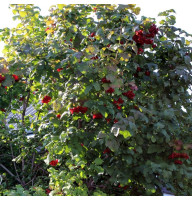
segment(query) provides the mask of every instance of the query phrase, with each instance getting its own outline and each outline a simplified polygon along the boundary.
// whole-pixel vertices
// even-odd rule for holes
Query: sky
[[[117,0],[114,1],[110,0],[106,1],[102,0],[96,0],[98,1],[92,0],[87,1],[85,0],[70,0],[70,3],[77,4],[81,3],[83,4],[87,3],[94,4],[98,3],[119,4],[129,4],[133,3],[140,7],[141,7],[141,12],[139,16],[145,16],[150,17],[157,18],[159,12],[161,12],[170,9],[174,9],[176,12],[176,22],[178,22],[174,25],[179,28],[181,28],[189,33],[192,33],[192,14],[191,10],[192,6],[192,1],[190,0],[185,0],[181,1],[175,0],[174,1],[170,0],[137,0],[133,1]],[[63,0],[45,0],[47,1],[39,0],[16,0],[18,1],[12,0],[5,0],[7,1],[2,1],[2,3],[0,3],[0,29],[6,27],[7,27],[11,28],[16,26],[17,22],[13,21],[12,18],[13,15],[11,9],[8,8],[10,3],[11,4],[28,4],[26,3],[34,4],[39,7],[41,8],[41,13],[42,15],[46,15],[49,13],[48,10],[51,5],[58,4],[65,4],[69,3],[69,1]],[[0,56],[2,56],[3,43],[1,41],[0,44]]]

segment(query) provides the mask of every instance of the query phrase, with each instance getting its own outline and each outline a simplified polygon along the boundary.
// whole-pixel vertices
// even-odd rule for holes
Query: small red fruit
[[[105,77],[101,79],[102,83],[111,83],[111,81],[106,79],[106,77]]]
[[[47,31],[51,28],[48,27],[44,30]]]
[[[150,76],[150,71],[146,71],[145,74],[146,76]]]
[[[153,43],[152,48],[156,48],[157,46],[158,45],[154,44]]]
[[[19,77],[17,75],[13,74],[12,77],[14,78],[15,82],[18,82],[19,81]]]
[[[1,83],[5,80],[5,76],[0,75],[0,83]]]
[[[46,194],[48,194],[52,191],[50,189],[46,189]]]
[[[52,166],[56,166],[58,162],[58,159],[54,160],[52,160],[49,164]]]
[[[104,116],[100,113],[96,113],[98,114],[93,114],[93,119],[102,119],[103,117]]]
[[[108,88],[110,89],[106,90],[106,93],[110,93],[110,94],[114,93],[115,90],[112,88]]]
[[[119,121],[116,119],[114,119],[114,123],[117,123]]]
[[[95,36],[95,32],[92,32],[90,35],[90,37],[94,37]]]
[[[59,119],[60,119],[61,115],[59,113],[56,117]]]
[[[46,104],[50,102],[51,98],[50,96],[46,96],[42,99],[42,103],[46,103]]]
[[[21,101],[25,100],[24,99],[24,97],[22,97],[18,100]]]
[[[175,160],[174,162],[175,164],[179,164],[182,165],[184,163],[180,160]]]
[[[6,110],[2,108],[1,110],[2,112],[6,112]]]
[[[138,48],[138,50],[137,54],[141,54],[145,51],[141,48]]]
[[[142,71],[141,67],[137,67],[137,72],[141,72]]]
[[[103,152],[103,154],[110,153],[112,151],[107,147]]]
[[[62,68],[58,68],[57,71],[59,72],[64,69]]]
[[[112,118],[108,118],[106,119],[107,123],[110,123],[111,119]]]

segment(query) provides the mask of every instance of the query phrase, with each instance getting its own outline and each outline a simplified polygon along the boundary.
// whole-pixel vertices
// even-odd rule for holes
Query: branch
[[[19,176],[16,166],[15,162],[13,162],[15,170],[18,180],[20,180],[20,182],[22,182]],[[10,145],[12,157],[13,160],[15,158],[13,154],[13,151],[11,143]]]
[[[10,171],[2,164],[0,162],[0,167],[1,167],[9,174],[13,177],[21,184],[21,181]]]

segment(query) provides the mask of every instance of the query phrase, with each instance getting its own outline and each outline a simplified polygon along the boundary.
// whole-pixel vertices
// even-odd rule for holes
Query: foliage
[[[15,20],[19,20],[17,27],[12,29],[6,28],[1,30],[0,38],[6,45],[3,51],[5,57],[1,59],[0,92],[0,125],[1,149],[0,174],[6,173],[7,180],[4,176],[1,186],[6,190],[2,195],[45,195],[45,191],[50,195],[80,196],[93,195],[99,196],[112,195],[162,195],[162,188],[165,187],[176,195],[192,195],[191,184],[192,171],[190,155],[192,146],[190,137],[192,117],[192,110],[191,97],[189,92],[191,85],[191,35],[174,26],[175,22],[174,10],[169,10],[158,14],[162,19],[158,28],[155,19],[143,17],[139,21],[136,17],[140,9],[133,4],[123,5],[82,5],[63,5],[59,4],[50,8],[50,15],[45,17],[40,15],[40,9],[32,5],[11,5]],[[35,117],[26,115],[26,110],[31,104],[36,110]],[[21,118],[13,117],[6,127],[6,120],[9,113],[20,113]],[[35,138],[27,139],[25,130],[32,130]],[[178,156],[169,156],[173,153]]]

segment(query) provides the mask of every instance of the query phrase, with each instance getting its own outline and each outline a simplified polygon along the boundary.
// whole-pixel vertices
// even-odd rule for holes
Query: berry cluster
[[[64,69],[62,68],[58,68],[57,71],[59,72]]]
[[[115,91],[113,87],[112,89],[111,86],[107,91],[106,89],[106,93],[110,93],[111,94]]]
[[[111,83],[111,81],[106,79],[106,77],[105,77],[101,79],[101,82],[104,83]]]
[[[179,158],[183,158],[187,160],[188,158],[189,160],[189,155],[186,153],[178,153],[174,152],[170,155],[169,156],[168,158],[170,159]],[[180,160],[175,160],[174,163],[176,164],[180,164],[180,166],[183,162]]]
[[[133,92],[134,91],[127,91],[129,92],[122,93],[122,94],[132,100],[134,99],[135,95]]]
[[[100,113],[96,113],[98,114],[93,114],[93,119],[102,119],[103,117],[104,116]]]
[[[80,112],[84,114],[85,113],[87,112],[88,108],[86,107],[78,106],[70,109],[71,114],[78,113]]]
[[[58,163],[58,159],[50,161],[49,165],[50,164],[52,166],[56,166]]]
[[[42,103],[46,103],[46,104],[50,102],[51,98],[51,97],[46,95],[42,100]]]
[[[91,60],[97,60],[98,58],[98,56],[94,56],[96,57],[92,57]]]
[[[116,106],[119,111],[121,108],[120,104],[123,104],[124,102],[124,101],[120,96],[119,99],[116,101],[115,99],[113,102]]]
[[[0,75],[0,83],[1,83],[5,80],[5,76]]]
[[[143,48],[141,47],[145,44],[151,44],[154,49],[156,46],[157,45],[153,44],[153,39],[158,32],[159,29],[157,28],[155,24],[152,24],[148,31],[150,32],[148,33],[144,33],[143,30],[141,30],[135,31],[135,35],[131,38],[137,43],[138,48],[139,46],[137,54],[139,54],[143,53]]]

